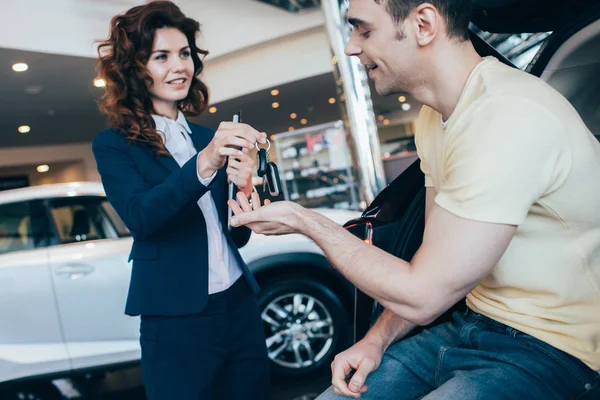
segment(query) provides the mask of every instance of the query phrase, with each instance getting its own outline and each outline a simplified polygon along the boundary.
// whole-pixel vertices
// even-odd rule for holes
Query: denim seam
[[[435,375],[435,383],[438,388],[440,384],[441,364],[442,364],[444,355],[448,347],[444,346],[442,346],[439,351],[438,353],[438,357]]]
[[[515,339],[522,344],[531,349],[542,353],[557,363],[565,369],[579,381],[584,384],[590,383],[586,379],[579,374],[579,373],[558,357],[546,349],[541,346],[535,345],[536,344],[531,344],[521,339],[517,336],[515,336]]]

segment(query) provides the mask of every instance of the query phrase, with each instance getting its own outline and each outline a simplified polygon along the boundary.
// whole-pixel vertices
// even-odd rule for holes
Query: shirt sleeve
[[[205,186],[208,186],[214,179],[218,171],[215,171],[211,176],[207,178],[203,178],[200,176],[198,168],[196,168],[197,175],[199,182]],[[197,161],[196,162],[197,166],[198,164],[198,156],[196,156]]]
[[[523,223],[532,205],[549,193],[557,189],[565,180],[570,170],[570,153],[566,135],[559,121],[546,109],[531,100],[503,97],[485,101],[462,118],[465,122],[455,126],[446,138],[445,157],[443,161],[444,180],[435,199],[439,206],[460,217],[477,221],[515,225]]]

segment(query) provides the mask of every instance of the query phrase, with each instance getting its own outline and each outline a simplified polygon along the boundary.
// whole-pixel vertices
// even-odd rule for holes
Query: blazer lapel
[[[179,165],[170,153],[166,155],[161,155],[158,157],[158,161],[166,168],[171,172],[173,172],[181,168],[180,167]]]
[[[189,125],[192,132],[190,136],[197,152],[202,151],[211,141],[214,134],[211,134],[211,131],[194,125]]]

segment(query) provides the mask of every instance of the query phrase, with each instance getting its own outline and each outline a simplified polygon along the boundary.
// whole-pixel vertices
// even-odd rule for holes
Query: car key
[[[271,196],[278,196],[281,191],[281,182],[279,174],[277,165],[273,162],[270,161],[268,164],[267,181],[269,188],[269,192]]]
[[[263,148],[259,149],[257,154],[258,160],[257,175],[262,178],[267,174],[268,155],[267,151]]]

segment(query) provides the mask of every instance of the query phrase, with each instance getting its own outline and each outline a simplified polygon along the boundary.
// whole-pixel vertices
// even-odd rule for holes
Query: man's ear
[[[437,9],[432,5],[428,3],[424,3],[419,6],[412,12],[410,17],[413,21],[416,32],[416,41],[419,46],[427,46],[436,38],[443,22],[443,20]]]

